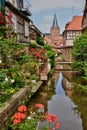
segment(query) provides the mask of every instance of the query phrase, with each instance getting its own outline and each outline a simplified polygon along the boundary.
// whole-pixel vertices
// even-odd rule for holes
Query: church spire
[[[53,26],[51,27],[58,27],[58,22],[57,21],[56,14],[54,15]]]

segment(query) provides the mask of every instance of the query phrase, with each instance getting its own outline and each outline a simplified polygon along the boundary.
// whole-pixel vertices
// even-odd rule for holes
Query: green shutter
[[[5,6],[5,0],[0,0],[0,5],[3,9]]]

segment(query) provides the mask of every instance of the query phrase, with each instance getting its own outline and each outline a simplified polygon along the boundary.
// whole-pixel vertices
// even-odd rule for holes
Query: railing
[[[23,0],[23,8],[21,9],[23,13],[25,13],[27,15],[31,16],[30,8],[31,4],[30,5],[29,0]]]

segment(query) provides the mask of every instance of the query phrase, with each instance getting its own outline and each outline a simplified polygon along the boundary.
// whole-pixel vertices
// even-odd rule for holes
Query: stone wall
[[[6,126],[6,122],[7,124],[9,120],[13,115],[16,111],[19,105],[21,105],[22,102],[27,100],[28,99],[28,95],[32,92],[32,93],[36,93],[43,83],[43,81],[40,81],[36,82],[36,84],[32,84],[29,86],[25,86],[25,87],[20,89],[20,91],[16,92],[9,101],[5,102],[5,105],[2,107],[0,107],[0,128],[4,128]]]
[[[17,109],[20,104],[21,106],[22,101],[26,100],[28,95],[29,95],[30,89],[32,87],[26,86],[25,87],[20,89],[20,91],[16,92],[9,101],[5,102],[5,105],[2,107],[0,107],[0,128],[6,127],[5,126],[6,124],[11,117],[15,112]]]

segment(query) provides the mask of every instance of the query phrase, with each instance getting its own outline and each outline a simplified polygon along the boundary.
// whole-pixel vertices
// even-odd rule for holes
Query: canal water
[[[66,72],[55,72],[51,78],[44,84],[42,86],[38,91],[33,97],[31,101],[30,101],[28,105],[29,109],[35,110],[35,104],[38,103],[42,103],[45,107],[45,112],[48,111],[52,114],[56,114],[58,117],[58,119],[61,124],[59,130],[87,130],[87,97],[80,97],[80,95],[76,95],[76,94],[73,89],[74,85],[76,81],[73,82],[72,81],[72,73]],[[76,78],[74,79],[76,80]]]

